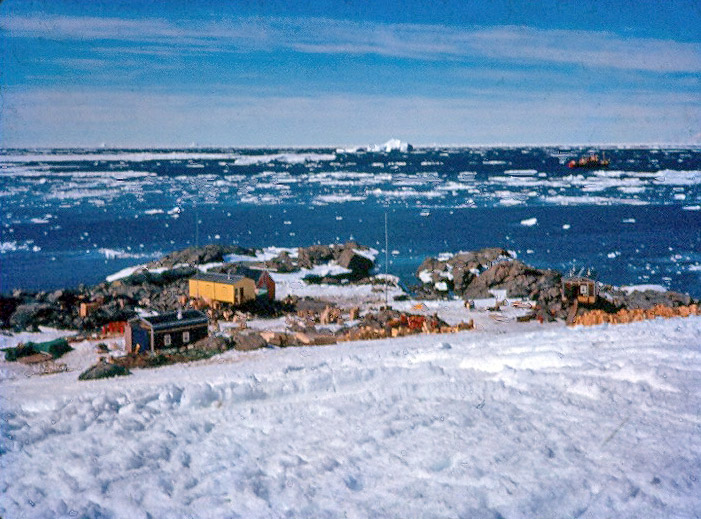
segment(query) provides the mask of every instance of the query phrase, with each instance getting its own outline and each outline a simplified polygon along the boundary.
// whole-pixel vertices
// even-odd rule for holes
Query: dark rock
[[[301,268],[310,269],[317,265],[326,263],[334,258],[333,251],[330,246],[322,245],[315,245],[305,248],[300,247],[298,250],[298,266]]]
[[[103,361],[100,361],[79,375],[78,380],[91,380],[114,377],[117,376],[125,376],[130,374],[130,371],[125,367]]]
[[[464,288],[462,295],[464,299],[483,299],[492,297],[488,287],[481,284],[474,283],[465,289]]]
[[[148,284],[161,286],[169,284],[184,278],[189,278],[197,272],[196,268],[188,266],[183,266],[158,273],[145,270],[138,271],[122,280],[120,284],[116,286],[109,286],[110,290],[120,293],[120,292],[129,295],[129,286],[139,286]],[[107,287],[100,286],[97,290],[105,290]],[[92,293],[95,294],[95,289]]]
[[[409,287],[410,291],[417,299],[422,300],[440,300],[446,298],[445,294],[438,292],[432,284],[422,284],[420,285],[413,285]]]
[[[465,264],[458,264],[453,267],[453,283],[454,291],[458,293],[462,293],[464,291],[474,278],[475,276],[469,269]]]
[[[331,245],[332,255],[333,253],[333,259],[338,262],[339,258],[345,251],[350,250],[368,250],[368,248],[359,244],[355,241],[349,241],[344,244],[337,244]]]
[[[390,321],[399,319],[401,317],[402,313],[396,310],[390,309],[386,309],[376,313],[369,313],[364,316],[358,326],[368,326],[376,329],[388,327]]]
[[[306,297],[303,299],[299,299],[294,302],[295,308],[297,311],[321,313],[328,307],[335,307],[337,304],[323,300],[315,299],[310,297]]]
[[[553,271],[549,271],[532,268],[517,260],[500,262],[493,265],[474,279],[463,292],[463,297],[472,299],[489,297],[489,290],[506,290],[508,297],[538,299],[538,295],[547,295],[546,299],[560,298],[560,275]]]
[[[374,264],[372,260],[355,252],[352,248],[346,248],[337,260],[338,263],[341,267],[346,268],[352,271],[352,277],[355,279],[360,279],[368,276],[371,269],[373,268]]]
[[[30,303],[18,305],[9,320],[9,325],[17,329],[26,329],[29,327],[35,327],[39,325],[51,324],[54,316],[58,309],[52,305],[44,303]]]
[[[451,265],[456,265],[461,263],[468,266],[470,268],[488,268],[495,262],[499,260],[512,258],[512,256],[506,249],[496,247],[498,248],[487,248],[472,252],[463,252],[455,255],[447,262]]]
[[[683,306],[687,306],[694,301],[689,295],[670,291],[666,292],[661,292],[653,290],[648,290],[640,291],[636,290],[629,293],[617,290],[611,290],[609,291],[602,291],[602,295],[608,299],[616,308],[635,309],[642,309],[646,310],[658,305],[662,305],[672,307]]]
[[[262,348],[267,346],[266,342],[260,334],[255,332],[237,332],[231,336],[234,343],[234,349],[241,351],[250,351]]]
[[[270,270],[281,273],[287,273],[299,271],[299,267],[295,264],[287,251],[282,251],[277,257],[272,259],[265,262],[265,267]]]
[[[442,272],[446,269],[447,263],[443,261],[440,261],[431,257],[429,257],[424,259],[424,260],[421,264],[417,269],[416,274],[418,278],[420,273],[424,271],[428,271],[436,274],[436,281],[438,278],[438,273]]]
[[[10,326],[10,318],[17,308],[21,303],[21,299],[13,297],[0,296],[0,325],[3,329]]]
[[[47,295],[46,301],[53,304],[57,304],[63,308],[70,307],[76,304],[78,296],[75,292],[71,290],[61,289],[62,290],[57,290]]]

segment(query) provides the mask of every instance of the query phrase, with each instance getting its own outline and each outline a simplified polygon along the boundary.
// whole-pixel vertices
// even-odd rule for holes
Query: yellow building
[[[237,305],[256,298],[256,284],[252,279],[239,275],[233,275],[214,273],[198,273],[189,280],[189,296],[192,298],[201,298],[210,301],[217,301],[229,303]]]

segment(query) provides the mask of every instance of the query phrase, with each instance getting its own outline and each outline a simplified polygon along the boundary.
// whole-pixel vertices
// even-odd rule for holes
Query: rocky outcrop
[[[195,265],[224,261],[224,255],[233,254],[250,256],[253,262],[256,252],[254,249],[237,246],[227,246],[216,244],[210,244],[202,247],[192,247],[171,253],[149,264],[148,267],[161,268],[161,267],[170,268],[180,264]]]
[[[369,249],[353,242],[340,245],[317,245],[299,248],[296,255],[283,251],[275,258],[263,264],[255,261],[256,250],[235,246],[209,245],[197,248],[190,248],[169,254],[127,277],[111,282],[106,282],[90,287],[80,286],[74,290],[63,289],[52,292],[29,292],[18,290],[9,295],[0,297],[0,327],[19,330],[47,326],[83,330],[95,330],[110,322],[127,320],[134,316],[137,307],[161,311],[173,310],[182,304],[182,298],[188,294],[188,279],[198,271],[196,265],[215,262],[223,262],[226,255],[233,254],[251,257],[252,262],[226,263],[214,270],[224,272],[236,272],[243,264],[261,266],[279,272],[292,272],[341,259],[353,271],[340,277],[359,279],[366,276],[373,265],[372,261],[354,252]],[[258,315],[278,316],[286,308],[283,302],[254,300],[240,306],[238,310]],[[224,309],[220,311],[212,310],[212,319],[224,317],[232,309]],[[90,309],[82,316],[78,315],[81,303],[85,303]],[[339,276],[333,276],[325,280],[330,283],[340,282]],[[159,272],[151,272],[148,268],[166,269]]]
[[[314,245],[309,247],[300,247],[298,250],[298,264],[299,268],[310,269],[317,265],[328,263],[330,260],[334,259],[334,251],[332,247],[327,245]]]
[[[451,291],[459,295],[463,294],[479,274],[489,268],[496,262],[513,258],[509,252],[501,248],[488,248],[473,252],[462,252],[442,258],[426,258],[419,267],[416,272],[417,277],[422,281],[421,293],[429,299],[444,297]],[[480,297],[489,297],[488,293]]]
[[[422,289],[429,293],[435,293],[436,279],[441,280],[450,277],[450,285],[454,292],[467,300],[493,297],[492,291],[496,290],[505,291],[508,298],[523,298],[536,301],[539,313],[543,318],[550,319],[557,317],[565,318],[566,310],[561,299],[561,275],[555,271],[534,268],[512,258],[508,251],[498,248],[492,248],[479,251],[459,253],[443,261],[428,258],[420,267],[418,273],[424,282]],[[431,268],[440,270],[438,272],[427,270]]]
[[[543,270],[532,268],[517,260],[498,262],[474,278],[463,291],[463,297],[469,299],[491,297],[490,290],[505,290],[508,298],[524,298],[537,300],[543,293],[554,289],[553,295],[560,298],[561,274],[551,270]]]
[[[533,268],[514,258],[504,249],[492,248],[474,252],[463,252],[442,258],[426,258],[417,271],[417,276],[423,281],[415,293],[428,299],[445,297],[446,293],[437,288],[441,282],[445,282],[453,292],[467,300],[493,297],[494,290],[504,290],[507,298],[522,298],[537,302],[532,317],[548,320],[567,317],[571,302],[562,300],[562,275],[554,270]],[[639,309],[645,310],[662,306],[671,308],[684,307],[694,302],[689,295],[669,291],[663,292],[650,290],[627,292],[608,286],[601,289],[595,307],[609,314],[624,309],[630,310]],[[579,314],[587,310],[579,307]]]
[[[619,308],[648,310],[659,306],[672,307],[689,306],[694,301],[689,295],[671,291],[664,292],[656,290],[636,290],[629,292],[614,289],[613,287],[608,287],[601,291],[601,296],[610,301],[613,306]]]
[[[370,250],[368,248],[353,241],[344,244],[322,245],[314,245],[307,247],[298,247],[296,257],[286,251],[282,251],[276,257],[265,262],[262,266],[271,270],[279,272],[295,272],[301,269],[308,269],[334,261],[339,265],[352,271],[350,275],[332,276],[336,278],[349,278],[353,280],[357,280],[367,277],[374,266],[374,261],[361,252]]]
[[[9,325],[14,328],[19,329],[26,329],[32,327],[49,324],[55,320],[55,313],[60,310],[53,305],[46,303],[35,302],[31,303],[18,305],[9,320]]]

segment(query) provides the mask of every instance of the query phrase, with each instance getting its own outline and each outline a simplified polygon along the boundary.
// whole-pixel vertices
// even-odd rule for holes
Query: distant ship
[[[590,155],[585,157],[582,157],[577,160],[572,160],[567,164],[569,168],[599,169],[609,167],[610,161],[604,157],[600,159],[598,155],[594,154]]]

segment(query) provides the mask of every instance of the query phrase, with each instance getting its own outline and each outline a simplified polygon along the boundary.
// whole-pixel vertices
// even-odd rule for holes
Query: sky
[[[697,0],[541,1],[499,0],[373,1],[242,1],[168,2],[120,0],[7,0],[0,2],[0,147],[169,147],[348,146],[381,143],[393,137],[418,145],[448,145],[645,143],[701,144],[701,3]]]

